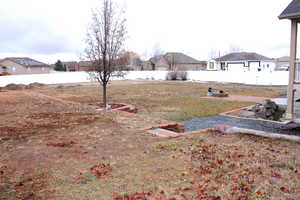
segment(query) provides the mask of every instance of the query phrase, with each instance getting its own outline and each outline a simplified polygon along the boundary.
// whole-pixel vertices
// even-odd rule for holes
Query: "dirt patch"
[[[30,169],[24,170],[20,175],[18,179],[13,179],[13,173],[19,172],[19,169],[13,169],[9,167],[5,166],[0,166],[0,199],[20,199],[24,200],[35,199],[40,199],[41,196],[46,197],[50,196],[50,191],[47,190],[48,182],[48,171]]]
[[[57,129],[68,129],[81,124],[88,125],[94,122],[101,117],[94,114],[82,113],[35,113],[24,117],[26,118],[23,122],[19,123],[17,127],[14,125],[7,126],[3,125],[0,126],[0,130],[1,134],[0,137],[0,141],[10,141],[8,140],[20,141],[24,140],[28,137],[33,136],[37,134],[46,134],[50,131]]]
[[[51,142],[47,143],[47,146],[60,147],[70,147],[74,145],[75,144],[77,143],[73,141],[68,141],[70,142]]]
[[[144,148],[145,144],[158,139],[153,137],[145,138],[138,132],[133,134],[133,130],[127,127],[126,120],[132,122],[132,118],[126,115],[119,118],[120,122],[117,122],[117,116],[122,115],[122,113],[107,112],[107,113],[96,112],[93,107],[83,105],[39,94],[32,92],[14,91],[0,94],[0,152],[5,152],[0,155],[0,168],[2,165],[8,168],[4,173],[1,167],[0,182],[0,199],[11,199],[17,196],[19,199],[28,199],[49,198],[55,194],[59,196],[60,192],[55,188],[78,187],[78,184],[87,184],[94,180],[93,175],[88,174],[93,172],[104,177],[111,176],[110,165],[99,165],[100,160],[106,160],[116,156],[127,154],[134,149]],[[135,123],[135,127],[144,127],[144,119],[138,118]],[[48,175],[42,179],[35,178],[42,169]],[[78,181],[73,177],[83,177],[79,174],[84,174],[84,180]],[[24,172],[31,175],[27,178],[22,178]],[[90,171],[91,165],[95,167]],[[37,189],[37,185],[42,186]],[[124,133],[125,129],[129,132]],[[45,184],[40,182],[41,179]]]
[[[157,197],[170,200],[181,199],[283,199],[288,198],[297,199],[300,195],[298,180],[300,167],[298,144],[240,135],[225,135],[213,132],[197,134],[170,140],[152,136],[139,129],[169,123],[169,121],[158,118],[148,117],[147,112],[156,112],[167,107],[166,112],[180,111],[182,115],[189,108],[193,110],[210,108],[209,102],[214,109],[220,103],[221,107],[228,106],[232,102],[204,100],[199,101],[199,95],[194,95],[198,90],[198,84],[193,85],[191,90],[191,84],[171,83],[164,86],[152,84],[145,85],[138,84],[133,87],[115,88],[116,95],[109,101],[128,103],[142,107],[143,115],[139,115],[122,112],[96,112],[93,107],[84,105],[80,103],[98,101],[98,88],[42,88],[43,94],[31,91],[12,91],[0,94],[0,127],[13,128],[6,136],[10,136],[15,131],[22,136],[24,130],[34,134],[22,139],[9,139],[0,143],[0,199],[18,199],[16,196],[32,199],[111,199],[115,198],[150,199]],[[40,177],[41,172],[47,176]],[[102,177],[97,179],[97,173]],[[186,98],[191,94],[191,99]]]
[[[97,165],[96,165],[91,168],[90,169],[91,173],[95,175],[97,178],[101,179],[106,178],[110,176],[111,176],[112,170],[112,168],[110,164],[108,163],[101,163]]]

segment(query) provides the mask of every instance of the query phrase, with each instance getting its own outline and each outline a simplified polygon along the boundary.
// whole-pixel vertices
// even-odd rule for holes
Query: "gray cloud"
[[[60,34],[60,30],[55,30],[55,28],[44,21],[40,19],[32,18],[20,17],[16,18],[5,16],[1,16],[0,21],[1,30],[0,33],[0,53],[12,53],[35,54],[49,54],[69,52],[75,52],[74,46],[67,36]]]

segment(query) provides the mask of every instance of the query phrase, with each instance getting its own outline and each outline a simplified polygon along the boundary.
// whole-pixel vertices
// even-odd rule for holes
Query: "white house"
[[[225,71],[242,72],[271,72],[275,70],[275,60],[258,54],[256,53],[242,52],[239,52],[235,53],[231,53],[216,59],[212,60],[209,61],[207,69],[210,70],[221,70]]]

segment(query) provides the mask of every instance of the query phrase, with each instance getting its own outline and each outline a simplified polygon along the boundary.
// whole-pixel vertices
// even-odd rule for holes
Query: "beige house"
[[[79,66],[78,62],[74,61],[69,61],[67,62],[62,62],[63,66],[65,66],[66,70],[67,71],[71,71],[71,72],[75,71],[79,71]]]
[[[2,59],[0,62],[0,74],[4,72],[7,72],[13,75],[28,74],[38,74],[49,73],[50,71],[50,66],[46,64],[39,61],[37,61],[33,59],[25,57],[10,57],[8,58]]]
[[[300,21],[300,0],[293,0],[284,11],[283,11],[279,17],[279,19],[290,19],[291,23],[291,39],[290,48],[289,71],[289,75],[288,96],[288,106],[286,114],[286,118],[289,120],[300,123],[300,64],[297,60],[297,50],[298,24]]]
[[[95,67],[94,67],[92,62],[90,61],[82,61],[78,62],[78,71],[95,71]]]
[[[193,58],[182,53],[176,53],[178,52],[174,53],[168,53],[159,56],[153,57],[146,63],[147,65],[144,70],[171,70],[184,71],[188,71],[205,70],[207,65],[207,61],[199,61]]]

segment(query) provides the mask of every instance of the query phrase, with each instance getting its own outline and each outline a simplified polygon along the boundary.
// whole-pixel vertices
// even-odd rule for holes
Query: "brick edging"
[[[135,106],[127,104],[119,103],[120,104],[124,105],[124,106],[114,109],[112,109],[112,111],[126,113],[126,115],[133,115],[142,118],[146,118],[155,121],[161,121],[165,123],[142,128],[138,129],[134,129],[137,131],[145,131],[153,129],[160,128],[168,130],[173,131],[175,132],[174,136],[170,136],[167,138],[172,139],[196,133],[204,133],[210,131],[214,131],[217,129],[213,128],[201,129],[199,130],[184,132],[184,124],[180,122],[176,122],[147,115],[137,113],[138,109]]]
[[[125,105],[124,106],[114,109],[111,110],[113,111],[122,112],[127,114],[128,115],[133,115],[143,118],[149,119],[155,121],[159,121],[163,122],[163,124],[155,125],[156,126],[145,127],[140,129],[136,129],[137,131],[141,131],[148,130],[156,128],[162,128],[176,132],[180,133],[184,132],[184,124],[179,122],[176,122],[164,119],[154,117],[148,116],[150,115],[139,114],[137,113],[138,109],[135,106],[127,104],[122,103],[118,103],[123,105]]]

